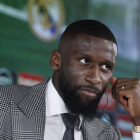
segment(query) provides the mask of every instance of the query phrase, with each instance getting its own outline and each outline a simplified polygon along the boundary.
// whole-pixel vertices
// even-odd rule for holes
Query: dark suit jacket
[[[31,87],[18,85],[2,86],[0,86],[0,140],[44,140],[45,116],[45,92],[47,81],[48,80],[45,81],[40,83],[36,85]],[[94,120],[90,121],[83,120],[82,127],[83,140],[120,140],[120,133],[117,128],[96,118],[92,119]]]

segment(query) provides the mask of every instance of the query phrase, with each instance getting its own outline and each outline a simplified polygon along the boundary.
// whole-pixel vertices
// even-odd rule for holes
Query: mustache
[[[81,86],[77,86],[77,90],[81,89],[82,88],[88,89],[95,90],[96,93],[101,94],[101,92],[98,88],[93,85],[79,85]]]

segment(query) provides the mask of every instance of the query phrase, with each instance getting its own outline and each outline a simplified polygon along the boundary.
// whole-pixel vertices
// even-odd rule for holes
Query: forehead
[[[100,38],[92,36],[82,34],[78,34],[75,39],[73,43],[75,43],[76,47],[75,45],[76,48],[74,49],[78,49],[78,48],[80,49],[87,50],[91,49],[96,50],[94,49],[99,50],[101,51],[102,50],[109,50],[107,51],[113,50],[111,51],[115,50],[113,51],[117,50],[117,48],[116,44],[112,42],[105,39]]]
[[[117,48],[116,44],[110,41],[100,38],[98,38],[96,37],[83,34],[78,34],[75,38],[75,39],[69,41],[69,44],[67,50],[69,54],[73,54],[73,55],[80,52],[86,52],[91,54],[91,56],[93,52],[95,57],[95,55],[101,56],[104,55],[104,56],[106,55],[112,57],[116,57],[117,55]]]

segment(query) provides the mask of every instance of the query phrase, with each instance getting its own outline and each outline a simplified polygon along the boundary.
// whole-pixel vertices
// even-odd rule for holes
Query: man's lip
[[[92,90],[92,91],[88,89],[79,89],[81,90],[80,94],[84,97],[92,97],[90,99],[92,100],[96,98],[97,96],[97,92],[96,92]]]
[[[79,90],[84,90],[90,93],[98,94],[96,90],[87,88],[82,88]]]

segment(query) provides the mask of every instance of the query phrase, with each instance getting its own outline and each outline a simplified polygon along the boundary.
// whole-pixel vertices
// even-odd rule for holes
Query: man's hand
[[[112,88],[112,97],[123,106],[126,111],[131,115],[134,125],[140,126],[140,80],[136,78],[120,78],[116,79],[115,77],[112,77],[111,82],[110,82],[113,87]],[[124,85],[124,90],[123,88]]]

